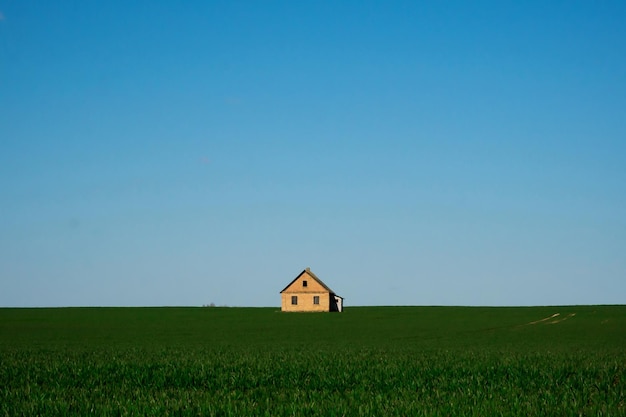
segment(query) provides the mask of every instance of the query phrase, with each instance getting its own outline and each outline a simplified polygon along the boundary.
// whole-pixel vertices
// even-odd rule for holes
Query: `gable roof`
[[[322,281],[321,281],[308,267],[304,270],[285,287],[280,293],[284,292],[289,287],[304,274],[306,273],[310,276],[319,284],[325,289],[329,291],[332,295],[336,293],[331,289]]]

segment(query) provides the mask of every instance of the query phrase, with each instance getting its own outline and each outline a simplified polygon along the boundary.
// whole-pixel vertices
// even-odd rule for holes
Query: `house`
[[[306,268],[280,292],[281,296],[281,310],[287,312],[341,312],[343,309],[343,298],[337,295],[312,272],[310,268]]]

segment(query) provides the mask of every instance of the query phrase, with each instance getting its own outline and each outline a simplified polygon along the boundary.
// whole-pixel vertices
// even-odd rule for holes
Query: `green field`
[[[574,416],[583,415],[626,416],[626,306],[522,307],[518,308],[424,307],[354,307],[340,314],[318,313],[281,313],[275,308],[112,308],[0,309],[0,415],[226,415],[230,416],[263,415],[464,416],[525,415]]]

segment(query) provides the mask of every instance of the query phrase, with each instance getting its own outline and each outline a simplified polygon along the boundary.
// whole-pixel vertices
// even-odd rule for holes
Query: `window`
[[[305,280],[303,280],[303,287],[307,287],[308,286],[308,282]]]
[[[298,304],[297,300],[298,302],[298,297],[296,296],[292,296],[291,299],[291,303],[292,305],[296,305]]]
[[[318,305],[319,305],[319,296],[314,296],[313,299],[313,304]]]

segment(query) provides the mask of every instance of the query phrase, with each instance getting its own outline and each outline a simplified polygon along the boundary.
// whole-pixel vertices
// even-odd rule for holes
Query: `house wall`
[[[330,311],[330,294],[321,292],[293,292],[287,293],[285,292],[281,294],[281,300],[282,311],[296,312],[301,311],[322,312],[326,312]],[[313,304],[313,296],[320,296],[320,305]],[[292,305],[291,303],[292,296],[298,296],[298,305]]]
[[[314,312],[325,311],[330,311],[331,300],[329,292],[307,273],[304,273],[286,289],[281,293],[281,310],[294,312],[299,311],[310,311]],[[291,296],[298,296],[298,305],[291,305]],[[320,305],[313,304],[313,296],[320,296]],[[307,285],[305,288],[302,281],[307,281]]]

